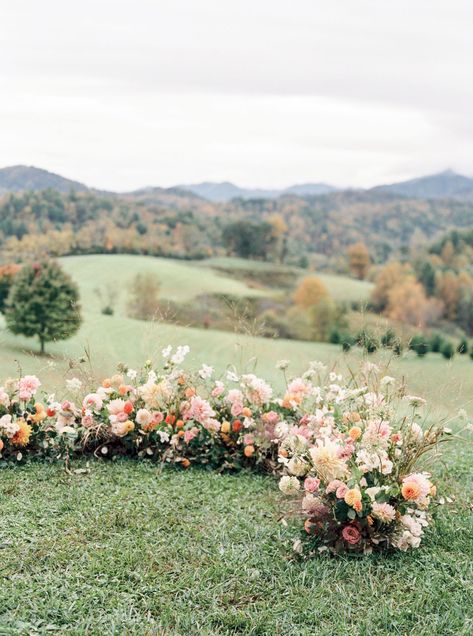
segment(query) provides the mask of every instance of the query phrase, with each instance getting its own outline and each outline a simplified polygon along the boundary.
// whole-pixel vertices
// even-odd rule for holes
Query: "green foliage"
[[[3,266],[0,266],[0,313],[5,313],[6,303],[9,293],[14,281],[15,276],[19,270],[19,266],[13,265],[7,265]]]
[[[382,347],[387,348],[392,348],[395,343],[398,339],[395,332],[392,328],[388,328],[385,333],[381,336],[381,343]]]
[[[266,260],[269,256],[269,252],[275,241],[272,224],[265,222],[236,221],[229,224],[224,228],[222,236],[224,243],[229,251],[243,258],[253,258]]]
[[[440,334],[438,333],[434,333],[431,337],[429,342],[430,350],[434,353],[438,353],[440,352],[445,341],[444,337]]]
[[[329,342],[332,344],[340,344],[341,342],[342,336],[338,328],[334,327],[331,331],[329,337]]]
[[[368,354],[374,353],[379,347],[379,342],[375,335],[368,330],[364,329],[357,334],[356,339],[356,343],[365,350]]]
[[[67,339],[79,330],[81,319],[78,287],[55,261],[45,261],[34,265],[24,266],[16,276],[8,297],[5,315],[8,329],[13,333],[39,338],[42,354],[46,342]]]
[[[448,341],[445,341],[441,349],[441,353],[443,357],[447,359],[451,359],[454,357],[455,353],[455,349],[452,343]]]
[[[417,353],[418,356],[421,357],[425,356],[430,350],[429,343],[425,336],[422,334],[418,334],[413,336],[409,344],[409,348]]]
[[[422,284],[426,292],[427,296],[433,296],[436,291],[436,272],[435,268],[430,261],[424,260],[425,261],[416,262],[414,266],[418,281]]]

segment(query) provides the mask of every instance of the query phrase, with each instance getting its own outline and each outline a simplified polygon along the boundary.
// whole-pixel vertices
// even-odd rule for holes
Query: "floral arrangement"
[[[297,504],[304,519],[303,538],[296,543],[297,551],[346,551],[369,552],[375,549],[397,548],[401,550],[418,547],[430,519],[429,509],[437,494],[429,474],[418,469],[418,459],[448,437],[450,431],[442,427],[422,427],[424,400],[404,394],[406,389],[371,363],[365,363],[358,375],[350,374],[347,381],[320,363],[312,363],[304,374],[286,382],[286,391],[279,396],[267,382],[253,374],[240,375],[229,369],[223,378],[215,378],[214,370],[205,364],[195,373],[182,368],[189,347],[167,348],[162,351],[162,364],[155,370],[149,361],[140,372],[120,364],[118,373],[87,389],[80,378],[66,379],[67,398],[59,401],[52,395],[40,397],[41,380],[30,375],[7,380],[0,389],[0,462],[20,462],[27,456],[69,457],[91,451],[102,457],[128,454],[177,464],[185,468],[197,464],[220,470],[248,466],[280,474],[279,489]],[[285,377],[288,363],[282,360],[278,365]]]

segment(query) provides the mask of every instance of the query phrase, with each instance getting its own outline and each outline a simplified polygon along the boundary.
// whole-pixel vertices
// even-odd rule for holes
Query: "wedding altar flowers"
[[[304,520],[303,539],[295,545],[299,551],[364,552],[392,548],[404,551],[419,546],[425,530],[431,521],[431,507],[436,495],[436,488],[429,473],[416,470],[417,463],[427,452],[436,450],[448,434],[443,427],[430,425],[424,431],[420,423],[425,421],[425,400],[411,396],[406,400],[401,386],[397,387],[392,377],[388,380],[370,366],[345,385],[328,384],[317,387],[317,416],[304,404],[295,407],[291,418],[294,425],[279,443],[279,455],[285,474],[280,481],[280,488],[283,493],[300,499],[300,513]],[[293,433],[303,423],[306,443],[294,443]]]
[[[405,394],[404,385],[385,375],[373,363],[363,365],[359,371],[344,376],[314,361],[302,375],[287,380],[285,390],[279,393],[267,381],[252,373],[239,374],[231,368],[221,377],[206,363],[194,372],[183,367],[189,347],[164,348],[161,363],[154,367],[149,360],[140,371],[120,365],[117,373],[98,382],[89,379],[67,378],[55,395],[41,395],[41,381],[36,376],[26,375],[7,380],[0,388],[0,462],[20,462],[33,455],[67,459],[86,453],[112,458],[123,454],[174,464],[186,469],[195,464],[222,471],[247,467],[277,474],[281,491],[288,500],[288,511],[297,505],[303,529],[298,549],[310,554],[320,551],[369,553],[374,550],[418,548],[432,517],[431,513],[437,489],[421,460],[428,451],[435,451],[450,433],[440,426],[426,425],[426,403],[422,398]],[[277,364],[286,379],[287,360]]]

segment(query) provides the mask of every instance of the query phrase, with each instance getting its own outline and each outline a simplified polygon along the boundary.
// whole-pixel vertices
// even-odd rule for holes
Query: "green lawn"
[[[71,256],[58,259],[62,266],[80,286],[82,305],[92,311],[100,311],[100,302],[95,291],[97,288],[103,292],[108,288],[113,289],[117,299],[117,312],[124,315],[127,300],[128,288],[136,274],[148,272],[154,273],[161,283],[160,294],[164,299],[180,302],[190,300],[199,294],[212,293],[225,293],[236,296],[263,296],[269,292],[253,289],[238,280],[219,274],[210,268],[202,267],[200,263],[144,256],[124,255],[92,255],[90,256]]]
[[[283,265],[279,265],[272,263],[257,261],[249,261],[245,259],[237,258],[214,257],[201,262],[200,265],[207,268],[218,268],[260,272],[270,270],[276,272],[283,272],[289,269],[295,272],[301,280],[304,276],[312,275],[316,275],[324,284],[331,295],[335,300],[348,302],[368,300],[373,288],[373,284],[367,281],[360,281],[347,276],[330,274],[319,272],[312,272],[298,268],[289,268]]]
[[[67,475],[59,465],[33,464],[0,472],[0,635],[60,634],[81,635],[230,635],[333,636],[358,635],[465,636],[472,633],[471,524],[463,497],[467,494],[468,455],[459,453],[448,470],[440,464],[435,470],[445,488],[458,492],[457,503],[440,511],[436,526],[431,530],[422,548],[413,553],[363,558],[317,558],[303,563],[293,557],[291,546],[297,531],[290,519],[288,528],[281,524],[282,501],[272,478],[250,474],[220,475],[198,471],[179,472],[143,462],[121,461],[114,463],[91,461],[89,474]]]

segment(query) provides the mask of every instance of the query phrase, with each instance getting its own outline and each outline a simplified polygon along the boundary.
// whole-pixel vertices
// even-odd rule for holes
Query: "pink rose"
[[[342,499],[344,498],[347,491],[348,491],[348,487],[344,484],[343,484],[339,486],[336,491],[336,497],[340,499]]]
[[[326,490],[326,494],[328,494],[335,493],[339,487],[344,485],[344,484],[341,480],[335,479],[331,481],[327,484]]]
[[[164,416],[162,412],[156,411],[152,413],[153,420],[152,420],[154,424],[158,424],[162,422],[164,418]]]
[[[268,424],[274,425],[278,423],[279,419],[279,414],[274,411],[270,411],[264,414],[263,415],[263,421]]]
[[[320,485],[320,481],[318,478],[312,477],[307,477],[304,482],[304,488],[307,492],[312,493],[318,490],[318,489]]]
[[[345,541],[353,545],[357,544],[361,538],[361,534],[355,526],[351,525],[348,525],[343,528],[342,532],[342,536]]]

